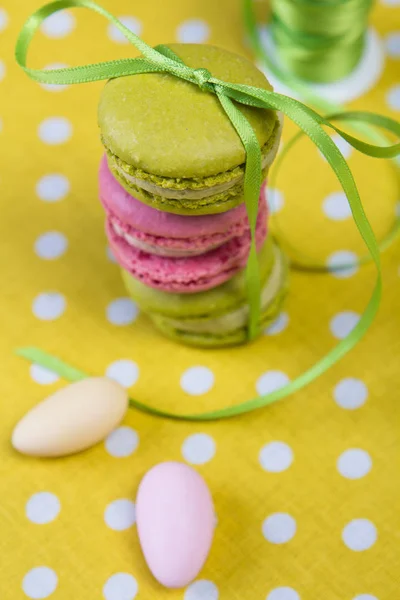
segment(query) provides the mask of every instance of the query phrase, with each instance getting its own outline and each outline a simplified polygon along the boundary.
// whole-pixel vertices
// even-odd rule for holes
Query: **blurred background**
[[[0,313],[2,367],[0,497],[2,575],[0,582],[1,600],[29,598],[132,600],[176,599],[193,600],[383,600],[395,598],[399,588],[399,409],[400,257],[398,243],[383,254],[384,296],[379,316],[363,342],[331,371],[289,400],[257,413],[226,422],[188,424],[163,421],[130,410],[117,451],[105,443],[79,456],[51,462],[18,457],[8,443],[13,424],[32,406],[64,383],[52,373],[24,362],[12,353],[17,346],[36,345],[89,373],[123,375],[133,397],[178,412],[193,412],[231,405],[271,391],[313,364],[355,325],[371,293],[375,273],[371,266],[359,267],[356,260],[366,252],[351,219],[348,204],[326,162],[311,143],[303,139],[289,153],[273,184],[274,230],[290,242],[292,258],[299,252],[328,266],[344,260],[354,261],[354,266],[341,273],[292,272],[288,300],[277,322],[254,344],[225,351],[191,350],[162,338],[128,298],[106,243],[97,187],[97,169],[102,152],[95,113],[102,82],[58,88],[35,84],[14,64],[14,43],[25,18],[40,5],[34,0],[0,0],[0,134],[1,272],[3,276]],[[200,582],[180,591],[166,592],[151,579],[140,553],[134,523],[134,500],[138,481],[150,466],[163,460],[183,460],[195,466],[207,480],[214,497],[218,521],[214,545]],[[254,59],[246,39],[239,0],[149,0],[145,1],[104,0],[102,4],[151,45],[172,42],[216,44]],[[32,66],[76,65],[137,55],[135,49],[99,16],[81,9],[60,13],[46,22],[34,41],[29,61]],[[370,18],[386,54],[383,72],[373,88],[349,107],[400,117],[400,6],[398,0],[382,0],[374,5]],[[385,236],[399,213],[398,174],[391,163],[370,159],[341,144],[378,238]],[[256,0],[253,7],[262,28],[269,18],[269,3]],[[286,120],[284,145],[297,130]]]

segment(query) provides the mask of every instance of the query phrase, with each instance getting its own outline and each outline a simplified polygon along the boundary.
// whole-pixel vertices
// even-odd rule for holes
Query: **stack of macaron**
[[[215,96],[169,74],[143,74],[112,79],[106,85],[101,96],[98,115],[102,141],[106,151],[101,161],[99,176],[100,198],[106,213],[106,233],[111,248],[120,266],[126,286],[132,298],[162,332],[170,337],[192,345],[210,347],[230,345],[246,341],[249,310],[247,304],[245,272],[251,239],[243,193],[245,154],[241,141]],[[260,195],[256,234],[262,284],[260,329],[276,317],[286,290],[286,263],[280,251],[267,232],[268,212],[265,183]],[[169,48],[192,68],[205,68],[222,80],[272,89],[263,75],[249,60],[210,45],[174,44]],[[278,150],[282,126],[281,116],[275,112],[240,105],[240,109],[251,123],[261,147],[263,174],[265,179]]]

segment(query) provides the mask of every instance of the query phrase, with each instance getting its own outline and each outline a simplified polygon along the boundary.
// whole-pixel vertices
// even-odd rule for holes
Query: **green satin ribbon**
[[[303,80],[321,83],[336,81],[348,75],[358,64],[364,49],[369,14],[374,0],[333,0],[329,1],[311,0],[272,0],[271,5],[272,16],[270,21],[271,33],[279,55],[285,67],[292,73]]]
[[[287,385],[269,394],[257,397],[241,404],[200,414],[182,415],[168,412],[131,400],[131,406],[158,416],[194,421],[220,419],[246,413],[280,400],[297,391],[321,375],[358,343],[370,326],[379,307],[382,287],[379,248],[373,232],[363,209],[356,185],[347,163],[323,127],[327,125],[365,155],[381,158],[392,158],[400,152],[400,143],[385,147],[376,146],[362,141],[342,131],[331,122],[300,102],[274,92],[246,85],[228,83],[214,77],[205,69],[192,69],[187,66],[170,50],[162,45],[152,49],[104,9],[89,0],[59,0],[41,8],[30,17],[23,27],[16,45],[16,61],[33,80],[41,83],[64,84],[82,83],[141,73],[168,73],[200,87],[204,92],[215,94],[227,116],[240,137],[246,152],[244,194],[251,229],[252,245],[246,269],[250,310],[249,334],[252,338],[258,330],[260,307],[260,285],[257,256],[255,249],[255,228],[261,179],[261,151],[256,137],[249,123],[240,110],[240,104],[280,111],[290,118],[314,143],[325,157],[335,173],[350,204],[355,222],[376,267],[377,277],[373,293],[363,314],[352,332],[313,366]],[[72,7],[84,7],[98,13],[115,25],[142,54],[140,58],[130,58],[50,71],[29,68],[26,64],[28,48],[36,31],[45,18],[59,10]],[[51,370],[70,381],[80,379],[87,375],[36,348],[20,348],[16,353],[31,361]],[[373,113],[351,113],[352,118],[384,128],[400,137],[400,124],[393,120]]]
[[[283,68],[271,57],[267,53],[264,49],[259,31],[257,25],[253,7],[254,0],[242,0],[242,11],[245,30],[250,44],[253,51],[260,62],[287,87],[297,92],[301,97],[314,106],[328,114],[343,112],[343,107],[323,98],[312,91],[310,87],[304,79],[287,68]],[[279,47],[276,52],[279,56]],[[327,3],[319,2],[324,5]]]

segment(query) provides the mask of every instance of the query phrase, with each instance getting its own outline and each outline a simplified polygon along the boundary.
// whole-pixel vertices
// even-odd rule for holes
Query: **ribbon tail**
[[[248,330],[248,336],[250,340],[255,338],[259,332],[261,316],[261,287],[259,266],[256,241],[256,232],[259,198],[262,178],[261,165],[261,152],[258,140],[250,124],[240,111],[228,97],[217,91],[217,95],[222,106],[239,136],[246,151],[246,159],[244,181],[244,194],[251,235],[251,245],[246,267],[247,294],[250,311]]]
[[[38,365],[53,372],[67,381],[73,383],[84,379],[90,376],[65,362],[59,358],[51,355],[36,347],[22,347],[15,350],[16,355],[27,360],[32,364]],[[159,417],[175,419],[185,419],[186,417],[163,411],[140,402],[129,397],[129,405],[143,412]]]
[[[386,137],[377,132],[371,127],[374,127],[385,130],[389,133],[400,137],[400,123],[388,117],[371,112],[357,111],[344,111],[328,115],[325,119],[326,123],[353,147],[365,155],[375,158],[389,159],[394,158],[400,154],[400,142],[390,145]],[[335,120],[349,122],[353,129],[365,134],[371,139],[375,139],[381,143],[385,144],[384,146],[367,143],[343,131],[329,122]]]
[[[168,58],[183,65],[185,65],[184,64],[183,60],[179,57],[167,46],[163,44],[159,44],[154,48],[161,54],[162,54]]]
[[[292,109],[290,114],[285,112],[300,128],[304,130],[297,118],[300,114],[307,115],[316,123],[331,128],[351,144],[355,148],[364,154],[376,158],[382,158],[389,159],[400,155],[400,142],[385,146],[368,144],[348,134],[332,124],[330,119],[350,121],[378,127],[400,138],[400,123],[392,118],[369,112],[356,111],[348,112],[336,112],[324,118],[310,107],[295,99],[278,93],[250,86],[238,84],[225,84],[221,82],[224,88],[224,93],[237,102],[251,106],[285,111],[279,107],[283,101],[286,107]],[[386,142],[384,137],[379,138]]]
[[[68,365],[56,357],[50,355],[36,347],[22,347],[15,350],[15,354],[30,361],[32,363],[43,367],[55,373],[64,379],[71,382],[77,382],[89,376],[87,374],[75,368]]]

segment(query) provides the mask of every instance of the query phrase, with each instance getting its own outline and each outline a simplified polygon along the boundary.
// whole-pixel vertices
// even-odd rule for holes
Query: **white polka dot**
[[[47,492],[40,492],[31,496],[26,505],[25,510],[27,518],[34,523],[39,524],[46,524],[54,520],[60,512],[61,507],[59,499],[53,493]]]
[[[288,376],[284,373],[280,371],[268,371],[260,376],[256,383],[256,389],[259,395],[264,395],[277,390],[281,388],[285,385],[290,381]]]
[[[46,292],[38,295],[33,301],[32,310],[34,314],[38,319],[47,321],[59,318],[65,310],[66,306],[66,300],[59,292]]]
[[[132,600],[136,597],[138,590],[138,585],[136,579],[131,575],[127,573],[116,573],[107,580],[103,588],[103,595],[106,600]]]
[[[50,84],[42,83],[40,84],[42,88],[48,91],[57,92],[63,91],[69,87],[69,85],[64,85]],[[53,70],[58,69],[65,68],[69,65],[67,65],[63,63],[51,63],[53,64],[46,65],[43,70]]]
[[[184,596],[184,600],[218,600],[219,596],[219,592],[217,587],[212,581],[206,580],[199,580],[189,585],[185,592]]]
[[[330,329],[333,336],[338,339],[344,339],[352,331],[359,321],[360,317],[358,314],[352,311],[344,311],[337,314],[330,322]]]
[[[69,181],[64,175],[56,174],[49,174],[42,177],[38,182],[36,186],[36,195],[42,200],[48,202],[55,202],[60,200],[68,194],[70,187]]]
[[[372,461],[370,456],[366,451],[359,449],[349,449],[341,454],[337,462],[337,469],[342,476],[348,479],[359,479],[368,474],[372,466]]]
[[[109,261],[115,264],[117,263],[115,256],[112,251],[110,247],[108,245],[106,248],[106,256]]]
[[[266,600],[300,600],[300,596],[293,588],[287,587],[278,587],[271,591],[268,595]]]
[[[135,514],[135,505],[131,500],[125,499],[119,499],[110,503],[106,508],[104,514],[104,518],[107,525],[113,530],[120,531],[127,529],[134,525],[136,517]]]
[[[264,334],[271,336],[279,334],[285,330],[289,322],[289,315],[285,312],[281,312],[275,321],[264,330]]]
[[[343,155],[345,159],[349,159],[353,151],[353,149],[351,145],[344,139],[339,135],[334,135],[332,136],[332,140]]]
[[[65,142],[72,136],[72,127],[69,121],[63,117],[50,117],[41,122],[38,129],[38,135],[42,142],[51,145],[57,145]]]
[[[41,258],[47,260],[57,259],[65,253],[68,245],[68,241],[64,234],[55,231],[51,231],[41,235],[35,242],[34,248],[37,255]]]
[[[323,210],[327,217],[333,220],[338,221],[348,219],[351,215],[351,210],[346,195],[342,192],[334,192],[327,196],[323,202]]]
[[[394,58],[400,58],[400,32],[395,32],[387,35],[385,39],[385,45],[386,51],[389,57]]]
[[[0,31],[2,31],[7,27],[9,20],[7,12],[2,8],[0,8]]]
[[[49,385],[54,383],[59,380],[59,376],[55,373],[39,365],[35,364],[30,364],[30,375],[33,380],[37,383],[43,385]]]
[[[68,11],[62,10],[50,16],[43,22],[41,26],[41,30],[47,37],[52,38],[62,38],[66,36],[71,33],[75,26],[75,17]]]
[[[344,139],[339,135],[336,134],[331,137],[332,140],[335,144],[346,160],[349,159],[352,153],[353,149],[351,145]],[[322,153],[318,150],[319,153],[322,159],[327,162],[325,158]]]
[[[400,85],[395,85],[388,91],[387,96],[387,102],[390,108],[394,110],[400,110]]]
[[[286,470],[293,463],[293,452],[289,445],[280,441],[273,441],[264,446],[261,450],[259,456],[259,461],[263,469],[269,472],[273,472],[277,473]]]
[[[131,31],[135,34],[139,36],[142,31],[142,25],[140,21],[136,18],[132,16],[119,16],[118,19]],[[121,44],[128,44],[129,42],[125,35],[113,24],[108,25],[108,37],[114,42]]]
[[[262,531],[265,538],[268,541],[275,544],[281,544],[289,542],[294,536],[297,528],[295,519],[287,513],[274,513],[264,520],[262,527]]]
[[[398,6],[400,6],[400,0],[381,0],[381,3],[387,6],[393,7]]]
[[[209,25],[204,20],[198,19],[192,19],[183,22],[177,29],[177,38],[179,42],[186,43],[203,43],[207,41],[210,35]]]
[[[124,387],[129,388],[135,384],[139,376],[139,368],[137,364],[133,361],[126,359],[122,359],[113,362],[109,366],[106,371],[106,376],[116,381]]]
[[[341,407],[348,410],[353,410],[362,406],[368,398],[368,390],[363,381],[355,378],[345,378],[338,383],[334,389],[334,398],[337,404]]]
[[[194,434],[187,437],[182,445],[181,451],[184,458],[189,464],[201,465],[206,463],[214,457],[216,450],[216,445],[214,440],[210,435],[202,433]]]
[[[350,251],[342,250],[343,251],[338,251],[330,255],[327,261],[328,268],[334,277],[341,279],[348,278],[352,276],[357,272],[359,268],[358,263],[358,258],[356,254]],[[345,267],[344,265],[350,265]]]
[[[375,526],[369,519],[354,519],[347,524],[343,530],[342,534],[342,538],[346,546],[350,549],[357,552],[366,550],[372,547],[376,541],[377,537],[377,531]]]
[[[41,566],[31,569],[25,576],[22,583],[22,588],[27,597],[36,600],[44,599],[48,597],[56,590],[58,583],[58,578],[55,572],[51,569],[45,566]]]
[[[121,426],[109,434],[105,441],[105,446],[108,453],[112,456],[117,458],[130,456],[137,449],[139,442],[139,437],[136,431],[128,426]]]
[[[269,188],[266,191],[266,197],[268,206],[271,214],[274,214],[278,212],[283,208],[284,204],[284,198],[283,193],[279,190],[275,188]]]
[[[0,60],[0,82],[4,79],[6,72],[6,68],[4,62]]]
[[[135,303],[131,299],[127,298],[118,298],[110,303],[107,307],[106,312],[108,321],[113,324],[118,326],[122,326],[130,324],[134,322],[137,317],[138,313],[138,309]]]
[[[375,596],[368,594],[360,594],[362,595],[358,595],[352,600],[377,600],[379,599]]]
[[[181,388],[188,394],[198,396],[207,392],[214,386],[214,374],[209,368],[202,366],[195,366],[186,370],[181,376],[180,383]]]

